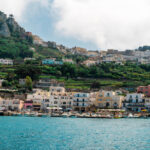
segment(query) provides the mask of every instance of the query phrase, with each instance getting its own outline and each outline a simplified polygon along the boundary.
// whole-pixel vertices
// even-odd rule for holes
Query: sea
[[[150,119],[101,119],[79,118],[62,118],[40,117],[0,117],[0,150],[150,150]]]

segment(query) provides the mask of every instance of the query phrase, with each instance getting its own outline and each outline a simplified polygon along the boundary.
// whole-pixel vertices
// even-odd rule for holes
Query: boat
[[[128,118],[134,118],[133,114],[131,113],[129,113]]]

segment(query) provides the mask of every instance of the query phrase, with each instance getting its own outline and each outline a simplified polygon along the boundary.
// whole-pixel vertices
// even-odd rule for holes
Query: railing
[[[81,100],[83,99],[79,100],[74,99],[73,101],[76,102],[88,102],[90,100]]]
[[[144,107],[146,105],[143,103],[130,103],[126,106],[135,106],[140,107]]]

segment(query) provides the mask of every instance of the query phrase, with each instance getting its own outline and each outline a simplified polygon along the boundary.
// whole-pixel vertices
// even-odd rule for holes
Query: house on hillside
[[[63,61],[58,61],[51,59],[44,59],[43,61],[42,59],[42,64],[45,65],[63,65]]]
[[[13,60],[11,59],[0,59],[0,64],[7,65],[13,65]]]

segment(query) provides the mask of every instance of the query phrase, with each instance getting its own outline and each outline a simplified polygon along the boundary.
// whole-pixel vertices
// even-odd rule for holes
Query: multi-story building
[[[67,111],[72,110],[73,102],[73,93],[69,92],[71,93],[67,92],[65,92],[65,93],[61,95],[62,96],[58,98],[60,98],[60,107],[64,110],[66,111],[69,110]]]
[[[66,92],[64,87],[57,87],[51,86],[50,89],[50,95],[49,99],[47,99],[43,100],[43,105],[44,109],[48,108],[49,106],[51,109],[54,108],[60,109],[64,110],[62,111],[71,110],[73,103],[73,94],[68,92]]]
[[[35,89],[34,88],[33,93],[29,94],[27,94],[27,99],[26,99],[28,102],[31,101],[33,102],[32,105],[33,110],[37,110],[37,111],[41,109],[42,107],[43,102],[44,100],[48,100],[50,96],[50,93],[47,91],[46,91],[39,89]]]
[[[84,112],[88,110],[91,105],[90,96],[90,94],[88,93],[76,93],[75,95],[74,93],[73,100],[73,110],[76,111]]]
[[[122,103],[124,100],[124,96],[121,96],[117,94],[119,93],[112,91],[99,91],[96,98],[95,104],[98,108],[105,109],[118,109],[122,108]]]
[[[127,95],[124,102],[124,107],[127,111],[131,111],[140,112],[144,109],[145,109],[145,98],[144,94],[134,93],[130,94],[127,94]]]
[[[107,63],[111,63],[122,64],[124,61],[124,59],[122,55],[120,54],[108,54],[102,58],[102,62]]]
[[[6,110],[18,111],[20,103],[20,100],[18,99],[8,99],[0,98],[0,108],[4,108]]]
[[[149,97],[145,97],[145,106],[148,111],[149,113],[150,111],[150,98]]]
[[[141,93],[146,95],[144,96],[150,97],[150,85],[146,86],[139,86],[137,89],[137,93]]]
[[[9,59],[0,59],[0,64],[7,65],[13,65],[13,60]]]

